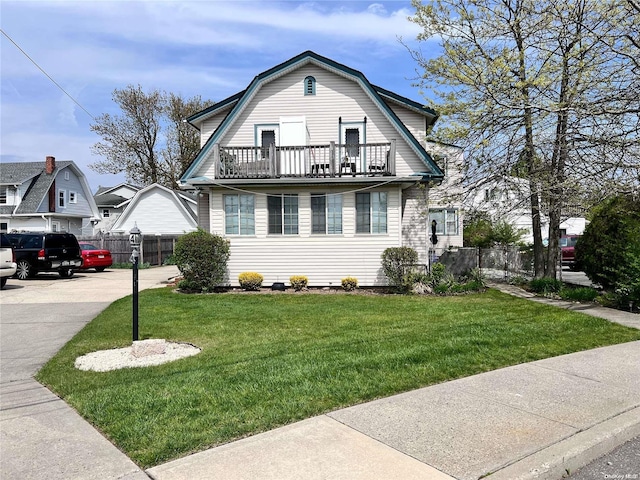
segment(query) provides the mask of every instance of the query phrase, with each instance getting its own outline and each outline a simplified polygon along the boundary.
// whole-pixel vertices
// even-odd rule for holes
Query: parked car
[[[74,270],[82,266],[82,258],[77,239],[73,234],[62,233],[27,232],[25,233],[10,233],[6,234],[14,249],[17,267],[16,275],[21,281],[34,276],[39,272],[58,272],[61,277],[66,278],[73,276]]]
[[[4,288],[9,277],[13,276],[16,272],[15,253],[8,237],[3,232],[0,236],[0,288]]]
[[[81,269],[85,269],[94,268],[97,272],[101,272],[113,264],[111,253],[109,250],[99,248],[92,244],[79,242],[80,245],[83,263],[82,264]]]
[[[562,266],[569,266],[570,269],[574,270],[576,265],[575,256],[575,246],[577,242],[580,237],[579,235],[567,235],[561,237],[560,242],[562,262]]]

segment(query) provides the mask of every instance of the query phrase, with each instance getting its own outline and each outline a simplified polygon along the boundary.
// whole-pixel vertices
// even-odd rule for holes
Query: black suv
[[[61,277],[66,278],[73,276],[74,270],[82,265],[81,251],[76,238],[73,234],[63,233],[28,232],[30,233],[7,233],[6,236],[13,246],[15,254],[17,267],[16,276],[23,281],[39,272],[48,272],[57,271]]]

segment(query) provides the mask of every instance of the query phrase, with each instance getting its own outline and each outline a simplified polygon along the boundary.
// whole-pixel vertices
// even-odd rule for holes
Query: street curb
[[[640,405],[618,415],[577,433],[571,436],[484,477],[489,480],[557,480],[565,477],[635,437],[640,435]]]

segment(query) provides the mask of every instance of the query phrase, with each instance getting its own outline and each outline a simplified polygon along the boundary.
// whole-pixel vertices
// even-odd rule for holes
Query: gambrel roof
[[[433,126],[438,117],[437,113],[431,109],[411,100],[379,87],[372,85],[362,73],[311,51],[306,51],[256,76],[246,89],[191,116],[186,120],[197,129],[206,119],[223,112],[228,111],[227,115],[215,131],[209,138],[183,175],[181,179],[182,183],[193,180],[198,169],[208,156],[214,144],[219,143],[223,136],[264,84],[282,76],[307,64],[312,63],[325,69],[355,81],[359,85],[425,165],[425,171],[414,173],[424,179],[441,180],[445,175],[418,141],[389,106],[387,102],[395,103],[425,116],[428,127]]]
[[[54,182],[59,172],[68,167],[73,171],[81,183],[93,214],[97,217],[97,209],[92,200],[88,184],[84,175],[73,161],[56,161],[53,173],[49,175],[45,173],[45,164],[41,162],[26,162],[4,163],[0,172],[0,185],[23,185],[28,183],[28,187],[18,206],[3,206],[0,213],[20,215],[37,213],[40,206],[48,197],[48,193]]]

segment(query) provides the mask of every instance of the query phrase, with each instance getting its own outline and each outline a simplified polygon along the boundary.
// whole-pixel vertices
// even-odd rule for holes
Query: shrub
[[[125,263],[113,263],[110,268],[115,269],[133,269],[133,265],[130,261]],[[151,264],[148,262],[143,262],[145,263],[139,263],[138,265],[138,270],[151,268]]]
[[[520,275],[516,275],[509,278],[509,284],[521,287],[527,285],[528,281],[526,277]]]
[[[219,236],[211,234],[200,228],[198,230],[181,236],[176,243],[174,258],[184,279],[178,284],[179,288],[190,291],[203,292],[213,291],[216,287],[221,285],[225,278],[227,264],[230,254],[230,246],[228,241]]]
[[[483,289],[486,285],[486,278],[484,274],[482,273],[481,269],[476,267],[470,271],[468,276],[469,278],[470,283],[474,283],[480,286],[478,289]]]
[[[434,287],[434,292],[438,294],[446,294],[449,290],[450,289],[448,285],[444,284],[440,284]]]
[[[260,273],[254,272],[241,272],[238,278],[240,286],[245,290],[254,291],[259,290],[262,285],[264,278]]]
[[[403,292],[409,291],[412,285],[410,276],[413,268],[418,259],[418,255],[415,249],[408,247],[392,247],[384,250],[382,254],[382,269],[389,281],[390,285]]]
[[[346,291],[351,291],[355,290],[358,286],[358,282],[357,278],[353,277],[346,277],[342,279],[341,278],[341,282],[342,288]]]
[[[296,291],[300,291],[306,289],[308,284],[308,278],[305,276],[297,275],[293,275],[295,276],[291,276],[289,280],[292,288]]]
[[[431,281],[431,277],[427,274],[423,273],[411,273],[408,277],[408,281],[412,286],[417,284],[430,285]]]
[[[552,278],[544,277],[542,278],[534,279],[529,282],[529,287],[533,292],[537,293],[548,294],[553,293],[557,293],[561,290],[563,285],[562,281]]]
[[[580,287],[576,288],[563,288],[560,292],[560,298],[567,300],[571,300],[581,302],[593,302],[599,296],[599,292],[593,288],[587,287]]]
[[[430,278],[429,282],[434,288],[442,283],[444,277],[446,273],[446,266],[441,263],[434,263],[431,267]]]
[[[591,281],[601,286],[613,294],[610,298],[618,298],[617,302],[623,307],[630,302],[640,303],[640,197],[629,195],[621,195],[604,202],[597,207],[592,218],[583,235],[578,241],[575,248],[577,266],[585,272]]]

